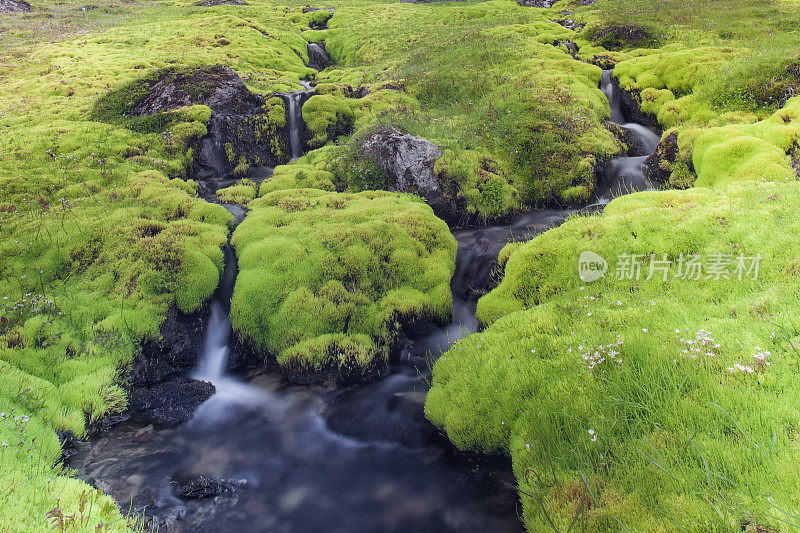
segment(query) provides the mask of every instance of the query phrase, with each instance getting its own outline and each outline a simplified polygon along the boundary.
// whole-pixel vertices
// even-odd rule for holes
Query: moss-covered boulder
[[[428,206],[411,196],[379,191],[350,194],[306,189],[273,192],[249,203],[251,212],[231,238],[239,257],[239,272],[232,301],[231,318],[235,332],[263,354],[274,355],[282,369],[293,381],[346,383],[372,378],[386,371],[390,354],[403,328],[419,323],[446,323],[451,312],[450,279],[454,270],[456,244],[446,225],[436,217]]]
[[[274,166],[288,158],[288,133],[286,129],[286,107],[282,98],[275,96],[266,99],[250,91],[240,76],[229,67],[221,65],[194,67],[170,67],[158,70],[142,78],[128,83],[102,96],[96,103],[92,111],[92,118],[104,122],[120,123],[134,130],[160,133],[170,128],[172,136],[184,137],[191,143],[186,154],[191,166],[191,176],[198,180],[217,179],[232,175],[242,176],[253,166]],[[198,123],[192,128],[183,124],[190,121]]]

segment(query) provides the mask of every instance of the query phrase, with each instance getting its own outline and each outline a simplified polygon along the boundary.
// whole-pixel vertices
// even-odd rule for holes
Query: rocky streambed
[[[230,336],[230,301],[236,276],[236,257],[228,244],[222,281],[207,310],[187,316],[173,310],[162,329],[164,342],[146,346],[133,368],[130,414],[101,430],[90,442],[76,443],[69,464],[85,480],[108,493],[146,528],[174,531],[216,531],[241,529],[249,531],[439,531],[484,532],[520,531],[514,477],[506,458],[487,458],[458,452],[424,417],[423,409],[431,363],[454,342],[479,328],[474,314],[477,297],[494,285],[497,254],[510,240],[524,240],[555,226],[581,208],[532,211],[510,224],[453,231],[459,245],[453,282],[453,320],[444,327],[418,328],[407,336],[384,379],[341,389],[290,384],[273,365],[257,364],[246,346]],[[209,134],[200,141],[200,166],[194,167],[205,197],[214,202],[216,189],[236,182],[221,139],[227,124],[247,122],[242,117],[260,116],[260,109],[234,78],[222,69],[223,89],[205,100],[213,112]],[[658,144],[658,133],[637,122],[630,122],[609,71],[605,71],[602,86],[611,104],[612,120],[626,131],[634,147],[629,156],[612,160],[605,166],[604,185],[584,209],[597,210],[620,194],[653,187],[643,170],[645,158]],[[454,224],[456,205],[435,204],[440,192],[429,171],[439,147],[396,131],[387,131],[364,145],[388,165],[415,166],[419,193]],[[301,105],[313,88],[308,87],[281,97],[287,108],[286,151],[293,159],[303,154]],[[253,165],[262,178],[269,178],[275,161],[267,160],[268,165]],[[239,224],[247,211],[236,204],[225,204]],[[403,183],[388,184],[401,191]]]

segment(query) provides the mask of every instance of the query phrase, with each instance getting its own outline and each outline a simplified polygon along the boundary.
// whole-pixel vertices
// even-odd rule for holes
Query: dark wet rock
[[[115,413],[109,413],[99,419],[92,421],[87,420],[86,429],[87,435],[91,438],[97,437],[103,432],[117,425],[127,421],[131,418],[127,412],[119,412]]]
[[[563,47],[571,55],[575,58],[577,58],[579,51],[578,45],[570,41],[561,41],[557,40],[552,44],[557,47]]]
[[[638,24],[630,23],[628,24],[612,24],[593,29],[589,33],[588,37],[594,42],[610,50],[617,50],[628,47],[647,47],[656,45],[658,41],[657,37],[647,28]]]
[[[196,6],[206,7],[228,5],[236,5],[240,6],[249,4],[243,0],[202,0],[194,4]]]
[[[360,99],[372,93],[383,90],[404,91],[405,87],[403,83],[393,82],[386,82],[373,85],[368,87],[366,86],[353,87],[348,85],[343,85],[341,88],[342,95],[348,98]]]
[[[654,152],[648,156],[643,165],[643,172],[648,179],[655,183],[666,183],[670,178],[675,164],[679,162],[680,156],[678,141],[678,132],[672,132],[663,138]],[[694,174],[694,168],[690,157],[685,160],[690,174]],[[800,169],[797,174],[800,176]]]
[[[274,167],[287,161],[289,152],[288,132],[284,130],[270,131],[270,125],[265,115],[260,113],[249,115],[229,115],[213,114],[208,125],[208,134],[197,143],[191,177],[199,181],[221,179],[238,173],[237,166],[243,161],[248,169],[252,167]],[[281,150],[273,151],[269,138],[274,138]]]
[[[24,0],[0,0],[0,13],[14,13],[29,12],[33,9],[30,4]]]
[[[195,365],[201,353],[204,342],[206,317],[207,313],[203,312],[192,313],[187,315],[179,311],[176,306],[171,306],[167,312],[167,316],[160,326],[161,339],[146,341],[143,345],[141,355],[135,359],[129,370],[128,377],[129,382],[133,387],[150,386],[176,377]]]
[[[135,434],[132,440],[137,443],[144,443],[148,442],[152,437],[154,430],[152,423],[139,430]]]
[[[454,199],[455,195],[447,191],[434,172],[434,164],[442,154],[440,148],[431,141],[402,132],[392,126],[376,130],[364,140],[362,148],[366,156],[374,160],[387,177],[386,190],[413,193],[422,197],[433,209],[437,216],[449,222],[460,219],[460,207]]]
[[[790,154],[792,167],[795,169],[798,178],[800,178],[800,148],[795,147]]]
[[[288,381],[294,384],[305,385],[316,384],[334,387],[340,387],[373,381],[387,375],[389,368],[388,361],[376,356],[365,368],[354,359],[347,359],[341,362],[335,358],[323,367],[310,369],[298,366],[288,365],[281,368]]]
[[[174,478],[171,482],[175,495],[180,498],[188,500],[193,499],[198,499],[213,498],[232,491],[237,487],[246,485],[246,480],[231,481],[209,476],[200,476],[192,479]]]
[[[57,431],[56,433],[61,445],[61,451],[60,462],[66,465],[73,456],[77,453],[76,446],[76,440],[72,431],[68,430],[66,431]]]
[[[618,95],[620,103],[620,109],[626,121],[640,124],[648,127],[657,129],[660,127],[656,117],[641,110],[641,98],[638,91],[628,90],[624,89],[620,86],[619,81],[616,77],[612,76],[611,78],[615,91]]]
[[[334,65],[333,61],[326,49],[324,43],[309,43],[307,49],[309,60],[308,66],[316,70],[321,71]]]
[[[343,91],[344,95],[349,98],[360,99],[366,96],[370,93],[370,88],[362,86],[355,88],[350,86],[346,86]],[[385,87],[381,87],[382,90]]]
[[[188,420],[200,404],[204,402],[214,394],[215,388],[213,384],[207,382],[184,378],[179,378],[175,380],[163,383],[147,388],[134,389],[130,396],[130,408],[136,419],[142,420],[158,426],[175,426]]]
[[[497,278],[495,271],[500,250],[505,246],[506,241],[492,240],[479,237],[460,246],[458,252],[456,271],[451,282],[451,287],[454,297],[458,298],[467,299],[473,294],[485,294],[497,286]]]

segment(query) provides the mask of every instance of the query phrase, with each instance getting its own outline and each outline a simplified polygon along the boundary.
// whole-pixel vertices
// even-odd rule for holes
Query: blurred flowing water
[[[234,376],[225,373],[229,333],[228,304],[235,274],[235,260],[226,263],[226,271],[212,304],[203,356],[193,377],[214,382],[218,392],[202,405],[188,423],[173,429],[155,429],[147,442],[135,442],[141,425],[127,424],[114,427],[71,463],[88,481],[104,480],[115,497],[161,522],[169,531],[339,532],[445,531],[474,532],[519,532],[521,527],[516,511],[517,497],[507,459],[483,459],[454,452],[449,442],[424,418],[423,405],[430,377],[428,362],[453,342],[476,329],[474,293],[467,291],[455,299],[453,321],[445,327],[431,329],[410,340],[384,380],[339,390],[289,384],[279,375]],[[228,481],[236,488],[217,497],[186,501],[177,497],[173,481],[208,476]],[[459,232],[459,272],[453,286],[469,287],[472,272],[463,260],[474,261],[479,232]]]
[[[614,198],[629,193],[654,189],[653,185],[643,172],[643,167],[645,160],[656,148],[660,140],[660,134],[656,131],[637,123],[627,121],[623,115],[619,94],[612,81],[612,69],[602,71],[601,88],[609,101],[611,112],[611,122],[627,129],[637,143],[637,151],[641,154],[630,157],[621,157],[613,159],[606,166],[604,184],[599,193],[595,195],[594,201],[595,205],[604,205],[608,203]]]
[[[200,407],[189,422],[176,428],[148,430],[148,439],[139,438],[143,426],[129,423],[113,427],[70,461],[80,477],[103,487],[123,505],[160,523],[163,530],[186,532],[246,531],[251,532],[520,532],[514,477],[507,458],[488,458],[459,453],[424,417],[423,406],[431,377],[430,364],[455,341],[479,328],[475,313],[477,298],[495,284],[494,268],[499,251],[509,241],[526,240],[563,222],[579,209],[533,211],[512,224],[454,231],[459,249],[453,281],[453,315],[450,324],[411,335],[385,379],[339,390],[288,384],[279,374],[254,372],[232,375],[225,372],[231,327],[228,315],[237,270],[235,254],[228,244],[222,281],[213,298],[203,353],[193,376],[214,383],[218,392]],[[601,209],[612,198],[628,191],[652,188],[640,170],[644,157],[623,157],[609,162],[606,185],[586,209]],[[641,125],[624,122],[610,77],[606,70],[601,87],[610,100],[613,120],[637,135],[645,150],[654,150],[659,136]],[[177,498],[176,485],[200,476],[222,480],[231,490],[200,499]],[[289,94],[292,158],[300,157],[301,103],[305,90]],[[226,204],[239,224],[247,212],[240,205]],[[204,192],[213,197],[213,188]]]

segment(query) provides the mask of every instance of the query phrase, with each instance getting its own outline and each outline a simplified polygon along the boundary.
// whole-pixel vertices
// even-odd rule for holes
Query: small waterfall
[[[656,149],[660,141],[660,135],[649,128],[643,125],[636,123],[629,122],[621,125],[626,129],[632,132],[640,143],[643,152],[648,155]]]
[[[207,326],[207,333],[202,357],[198,364],[196,374],[199,379],[216,382],[224,375],[227,366],[228,356],[228,342],[231,330],[231,325],[227,313],[222,306],[221,302],[215,300],[212,304],[211,314]]]
[[[307,48],[309,59],[309,67],[319,71],[324,70],[334,64],[332,59],[325,49],[324,46],[317,43],[310,43]]]
[[[300,136],[300,125],[302,121],[302,106],[301,99],[302,93],[289,93],[289,117],[290,139],[290,144],[292,160],[298,159],[302,154],[302,148]]]
[[[601,84],[601,88],[609,102],[611,112],[610,121],[615,124],[622,125],[626,123],[621,110],[621,104],[619,99],[616,94],[612,79],[612,69],[602,71]]]
[[[660,141],[660,134],[641,124],[626,121],[622,109],[621,102],[613,83],[612,76],[612,69],[602,71],[601,89],[609,100],[610,110],[610,121],[627,130],[638,145],[634,149],[642,155],[612,159],[605,168],[605,174],[604,187],[595,199],[595,204],[604,205],[619,196],[630,193],[653,189],[653,185],[645,175],[643,171],[644,162],[648,155],[654,151]]]
[[[303,147],[301,139],[301,131],[304,127],[304,123],[302,115],[302,107],[304,102],[313,91],[309,82],[302,80],[299,82],[304,86],[304,90],[290,92],[286,96],[288,100],[289,136],[292,161],[301,157],[303,153]]]
[[[234,249],[229,242],[224,249],[224,266],[220,283],[212,298],[211,311],[206,328],[204,349],[194,374],[195,378],[214,383],[217,393],[197,410],[193,422],[200,420],[214,423],[226,417],[228,403],[251,404],[262,402],[263,395],[260,391],[227,375],[230,336],[232,328],[229,316],[232,297],[238,272],[238,263]],[[237,226],[246,217],[246,209],[237,204],[223,204],[226,209],[234,215],[234,225]]]

